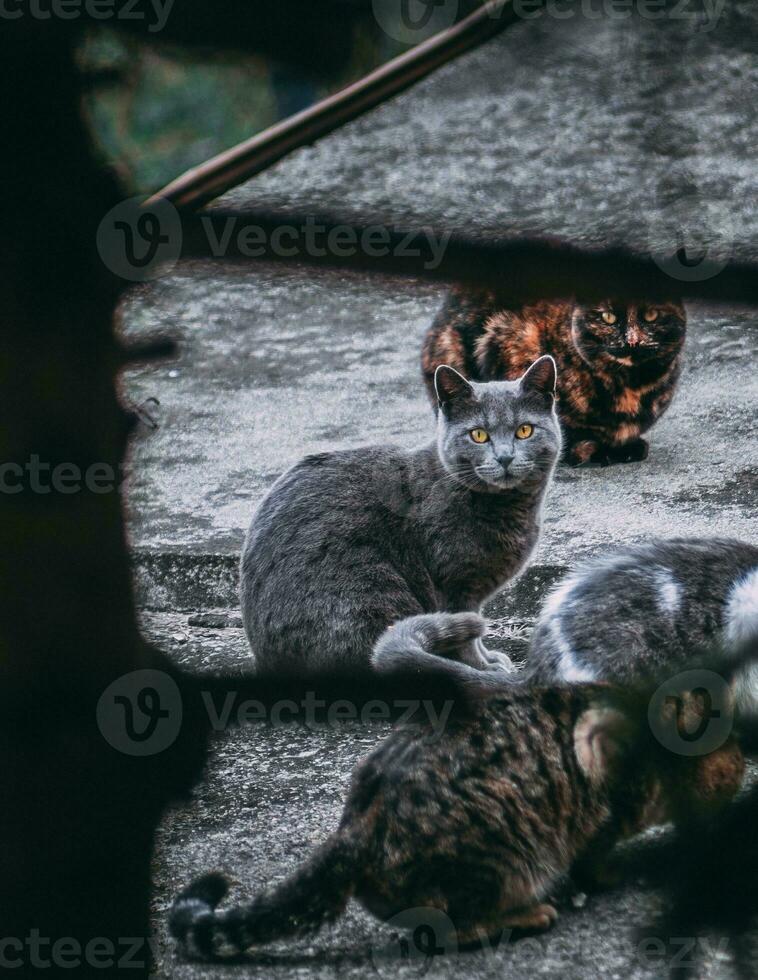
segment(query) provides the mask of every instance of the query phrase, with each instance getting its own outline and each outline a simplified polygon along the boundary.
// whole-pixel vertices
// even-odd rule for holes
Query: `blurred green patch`
[[[98,146],[107,164],[117,171],[127,192],[134,195],[154,192],[179,175],[372,70],[408,47],[400,22],[387,35],[373,22],[356,32],[353,54],[348,70],[327,87],[293,67],[271,64],[261,57],[228,52],[216,55],[148,42],[104,28],[92,29],[79,51],[80,64],[90,81],[84,107]],[[456,0],[455,9],[459,18],[478,6],[482,0]],[[380,0],[388,7],[388,16],[398,18],[397,0]]]
[[[327,88],[293,68],[270,64],[260,57],[227,53],[217,56],[152,45],[105,29],[90,33],[80,52],[80,65],[91,80],[84,107],[99,148],[107,163],[115,169],[131,194],[146,194],[156,190],[182,173],[367,72],[394,53],[382,38],[358,36],[350,71]]]

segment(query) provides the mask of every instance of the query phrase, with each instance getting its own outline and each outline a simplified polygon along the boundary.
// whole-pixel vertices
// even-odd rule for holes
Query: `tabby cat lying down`
[[[668,753],[609,698],[609,690],[597,685],[533,688],[514,687],[453,713],[443,734],[415,726],[397,729],[356,769],[339,828],[293,876],[243,906],[216,909],[228,887],[220,875],[202,877],[179,895],[170,914],[170,930],[189,956],[209,958],[237,954],[251,946],[313,931],[342,913],[351,895],[382,920],[418,906],[439,909],[454,923],[457,943],[465,945],[512,927],[547,929],[558,915],[547,899],[557,880],[579,862],[589,874],[618,839],[677,814],[707,813],[728,801],[740,786],[744,759],[731,741],[711,755],[695,758]],[[464,614],[415,617],[387,631],[379,645],[422,645],[433,658],[477,637],[483,625],[478,615]]]
[[[649,444],[641,437],[660,417],[672,401],[681,370],[687,318],[683,307],[677,302],[624,304],[611,301],[586,306],[572,300],[536,303],[509,309],[490,291],[458,288],[450,294],[426,336],[422,354],[422,369],[433,402],[432,377],[438,364],[448,364],[475,381],[491,381],[516,377],[539,355],[551,354],[557,362],[559,414],[564,434],[564,458],[569,464],[629,462],[645,459]]]

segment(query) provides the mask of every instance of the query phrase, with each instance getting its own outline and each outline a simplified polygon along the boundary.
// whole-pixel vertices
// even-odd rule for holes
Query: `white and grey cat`
[[[758,547],[735,540],[716,538],[684,538],[624,547],[588,562],[571,572],[546,599],[534,629],[524,670],[510,677],[474,674],[464,664],[431,654],[422,642],[409,643],[409,635],[422,636],[418,621],[396,627],[397,642],[385,637],[374,655],[375,666],[383,673],[399,669],[433,670],[453,675],[465,684],[496,685],[515,681],[533,684],[608,682],[625,684],[679,669],[720,643],[727,651],[758,641]],[[758,711],[758,666],[746,668],[736,681],[737,707],[743,711]]]
[[[434,378],[439,404],[436,441],[418,450],[378,446],[306,456],[276,482],[254,515],[244,547],[241,566],[241,602],[245,627],[259,669],[301,673],[324,669],[369,668],[373,645],[386,628],[400,619],[424,613],[478,611],[482,603],[523,569],[538,539],[542,506],[562,446],[555,406],[556,368],[551,356],[543,356],[516,382],[469,383],[456,370],[441,365]],[[478,639],[467,646],[462,659],[476,670],[510,666],[506,655],[488,651]]]
[[[537,684],[552,681],[582,682],[602,680],[623,683],[687,665],[698,654],[720,643],[728,650],[758,640],[758,547],[737,540],[716,538],[691,539],[683,538],[630,546],[584,564],[566,577],[546,600],[530,643],[526,677]],[[738,706],[747,710],[758,689],[758,675],[750,669],[737,682]]]

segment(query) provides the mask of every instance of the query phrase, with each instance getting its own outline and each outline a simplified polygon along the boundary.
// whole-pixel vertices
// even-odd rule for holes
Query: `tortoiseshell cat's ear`
[[[544,355],[532,364],[520,380],[522,391],[533,391],[543,395],[555,397],[557,378],[557,369],[555,360],[549,355]]]
[[[462,397],[468,398],[473,396],[473,389],[470,383],[455,369],[446,365],[441,365],[436,368],[434,379],[434,385],[440,407]]]
[[[627,716],[617,709],[606,705],[588,708],[578,719],[574,729],[574,746],[577,759],[581,768],[592,784],[598,785],[604,782],[613,772],[617,763],[633,736],[632,724]]]

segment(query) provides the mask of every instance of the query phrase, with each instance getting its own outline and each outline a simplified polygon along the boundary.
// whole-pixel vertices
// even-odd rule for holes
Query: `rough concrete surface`
[[[182,339],[178,360],[130,374],[127,393],[137,403],[153,395],[160,399],[160,429],[142,429],[133,453],[129,491],[132,539],[138,551],[142,602],[158,608],[195,608],[236,603],[236,562],[254,506],[279,474],[306,453],[381,441],[413,445],[432,439],[434,420],[419,379],[419,342],[439,300],[439,290],[322,274],[307,278],[294,271],[236,269],[213,273],[203,266],[183,269],[132,300],[126,316],[132,330],[172,326]],[[557,569],[547,582],[575,560],[621,542],[642,541],[659,534],[731,534],[750,539],[758,533],[753,513],[758,497],[758,442],[755,437],[755,408],[758,383],[753,360],[758,333],[754,311],[692,306],[685,372],[673,406],[651,433],[651,454],[646,462],[606,468],[560,469],[544,512],[544,534],[525,585],[544,584],[543,568]]]
[[[422,976],[447,980],[464,975],[483,979],[544,977],[565,980],[661,980],[668,966],[698,965],[698,977],[731,980],[730,943],[718,934],[687,938],[662,955],[661,940],[668,938],[656,929],[656,916],[665,905],[639,872],[640,864],[665,831],[653,830],[627,848],[625,885],[607,893],[573,897],[569,888],[558,893],[559,921],[549,934],[508,938],[495,946],[474,951],[447,950],[446,954],[430,960],[422,954],[408,958],[403,951],[404,932],[376,920],[355,903],[350,904],[345,916],[313,938],[274,945],[252,952],[239,962],[225,965],[194,964],[178,959],[166,932],[166,914],[177,889],[199,874],[212,869],[223,870],[235,883],[229,900],[241,900],[290,873],[336,828],[352,767],[388,733],[387,725],[364,727],[352,722],[326,731],[292,727],[231,729],[214,735],[205,779],[194,791],[189,802],[170,811],[159,831],[154,865],[155,893],[154,902],[156,977],[201,980],[223,977],[289,978],[300,977],[347,980],[370,977],[411,979]],[[244,669],[247,652],[242,629],[207,630],[189,627],[186,615],[144,613],[142,630],[184,667],[203,673],[225,668],[231,673]]]
[[[279,206],[373,223],[435,225],[485,239],[516,234],[553,234],[583,245],[629,244],[642,253],[675,248],[678,234],[709,248],[710,259],[730,254],[756,260],[758,114],[754,112],[758,11],[746,0],[722,6],[716,26],[691,18],[648,22],[537,17],[322,142],[305,149],[223,199],[244,208]],[[415,445],[431,435],[432,417],[419,385],[419,341],[442,295],[437,287],[280,267],[186,263],[156,282],[133,290],[121,310],[124,334],[171,333],[182,341],[177,361],[128,373],[123,395],[137,403],[155,395],[160,429],[142,429],[133,448],[129,480],[129,522],[141,604],[163,611],[145,616],[145,631],[179,661],[194,669],[246,669],[246,650],[239,626],[217,631],[188,625],[187,614],[216,608],[233,615],[236,558],[253,507],[277,475],[305,452],[386,440]],[[205,781],[163,824],[156,854],[155,922],[160,944],[159,976],[190,978],[227,976],[356,978],[368,975],[586,978],[661,977],[669,963],[642,955],[635,932],[649,921],[660,899],[632,878],[624,888],[565,912],[551,934],[489,951],[438,958],[430,964],[398,961],[392,931],[353,906],[346,917],[314,940],[255,952],[244,964],[220,968],[178,963],[164,943],[165,910],[178,885],[211,866],[226,867],[248,893],[288,872],[335,826],[350,769],[383,732],[357,728],[335,731],[247,729],[216,735]],[[755,353],[758,333],[754,311],[691,305],[686,371],[672,409],[652,432],[652,455],[645,463],[607,469],[561,470],[546,509],[543,541],[522,591],[492,613],[528,621],[545,583],[581,556],[654,535],[727,533],[758,541]],[[728,953],[715,938],[700,975],[732,977]]]

